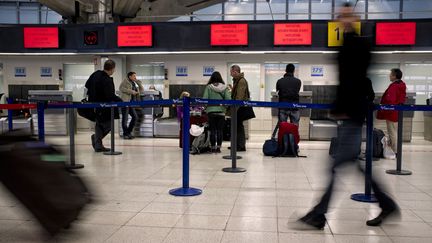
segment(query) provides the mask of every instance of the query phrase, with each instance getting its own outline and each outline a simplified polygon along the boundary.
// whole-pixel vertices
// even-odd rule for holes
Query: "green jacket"
[[[218,85],[212,84],[207,85],[204,91],[203,98],[206,99],[231,100],[231,94],[225,84],[219,83],[216,84]],[[221,113],[225,113],[226,111],[226,107],[224,106],[209,106],[205,109],[207,113],[214,113],[212,112]]]

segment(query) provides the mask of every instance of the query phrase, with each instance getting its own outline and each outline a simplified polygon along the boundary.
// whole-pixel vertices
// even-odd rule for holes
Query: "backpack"
[[[203,133],[194,139],[193,143],[192,141],[191,149],[190,153],[193,154],[199,154],[204,153],[210,151],[211,146],[210,145],[210,132],[208,128],[206,126]]]
[[[385,135],[383,131],[379,129],[374,128],[373,131],[373,157],[378,158],[383,158],[383,147],[382,140]]]

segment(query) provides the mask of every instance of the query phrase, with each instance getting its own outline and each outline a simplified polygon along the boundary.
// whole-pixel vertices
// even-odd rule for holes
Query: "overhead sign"
[[[176,66],[176,76],[188,76],[188,67],[186,66]]]
[[[59,34],[58,27],[24,27],[24,48],[59,48]]]
[[[415,45],[416,39],[416,22],[387,22],[385,23],[376,23],[376,45]]]
[[[84,31],[84,45],[90,46],[99,44],[98,43],[98,31]]]
[[[118,47],[151,47],[153,43],[152,42],[152,26],[150,25],[133,25],[129,26],[118,26],[117,29],[117,39]]]
[[[211,46],[243,46],[248,45],[248,24],[211,24]]]
[[[312,23],[279,23],[274,25],[274,45],[312,45]]]
[[[343,44],[343,33],[345,32],[345,28],[341,22],[329,22],[328,25],[328,46],[331,47],[342,46]],[[361,22],[353,22],[354,30],[359,36],[361,33]]]

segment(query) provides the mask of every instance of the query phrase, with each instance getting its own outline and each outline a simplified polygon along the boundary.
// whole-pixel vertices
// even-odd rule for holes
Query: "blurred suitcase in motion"
[[[76,220],[78,215],[85,205],[91,201],[89,192],[83,181],[72,171],[67,170],[65,166],[65,156],[53,147],[42,142],[37,141],[27,136],[0,136],[0,180],[5,186],[36,218],[41,224],[50,234],[54,235],[62,229],[68,227],[72,221]]]

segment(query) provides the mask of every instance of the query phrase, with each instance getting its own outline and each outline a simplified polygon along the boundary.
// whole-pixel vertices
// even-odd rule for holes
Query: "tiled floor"
[[[230,166],[230,161],[220,158],[229,153],[224,143],[223,154],[190,155],[190,186],[202,189],[204,194],[194,197],[175,197],[168,194],[169,190],[181,186],[182,156],[177,140],[140,138],[133,140],[116,140],[117,150],[124,153],[118,156],[109,156],[92,152],[88,133],[79,133],[76,138],[77,146],[76,161],[86,166],[78,172],[88,181],[97,199],[97,203],[89,205],[72,228],[52,238],[47,235],[27,212],[4,189],[0,188],[0,241],[5,242],[204,242],[242,243],[266,242],[350,242],[432,242],[432,143],[417,139],[409,144],[404,144],[403,168],[414,172],[409,176],[397,176],[385,174],[385,169],[395,169],[395,160],[381,160],[373,163],[374,174],[388,186],[389,191],[396,199],[402,210],[402,219],[397,222],[389,222],[379,227],[368,227],[364,222],[379,213],[378,205],[351,201],[350,194],[364,192],[364,177],[358,173],[358,166],[344,168],[337,178],[333,201],[327,217],[328,221],[323,231],[295,231],[288,226],[287,222],[303,214],[311,207],[326,185],[329,142],[301,142],[301,152],[308,158],[272,158],[262,156],[261,147],[266,137],[255,135],[248,143],[248,151],[239,153],[243,158],[238,161],[238,166],[246,168],[246,173],[232,174],[221,172],[222,168]],[[67,137],[47,137],[50,142],[62,145],[67,144]],[[104,144],[109,144],[109,138]]]

